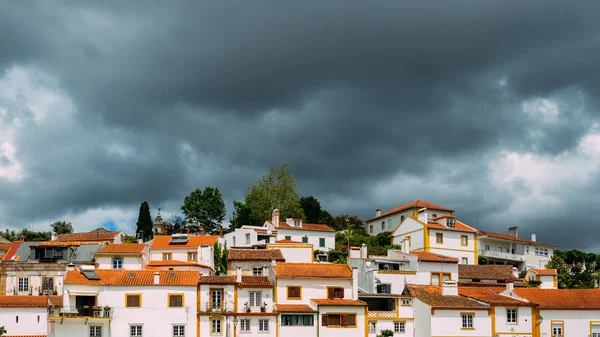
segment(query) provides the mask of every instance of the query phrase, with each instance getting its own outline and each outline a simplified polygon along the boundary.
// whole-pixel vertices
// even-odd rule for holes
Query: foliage
[[[539,287],[542,283],[541,281],[533,280],[528,280],[526,286],[528,288],[535,288]]]
[[[317,222],[317,223],[321,224],[325,224],[333,228],[334,226],[334,219],[332,215],[327,211],[326,210],[322,210],[319,218]]]
[[[384,232],[380,233],[375,236],[371,236],[365,233],[364,230],[349,230],[351,231],[336,232],[336,250],[345,252],[344,253],[346,257],[348,253],[348,242],[350,246],[361,246],[363,243],[367,245],[368,255],[387,255],[387,251],[390,249],[401,249],[401,245],[392,245],[391,238],[391,232]],[[328,259],[332,262],[337,261],[337,256],[335,259]],[[344,258],[344,264],[345,262],[345,256]]]
[[[265,175],[254,185],[249,188],[249,192],[245,199],[245,205],[250,208],[252,219],[260,219],[261,222],[270,219],[273,210],[278,208],[280,215],[283,219],[292,217],[297,218],[304,218],[304,213],[300,203],[300,197],[297,191],[298,186],[295,176],[288,171],[289,164],[286,163],[280,168],[273,166],[269,174]]]
[[[26,241],[49,241],[51,238],[51,233],[48,231],[37,232],[26,229],[21,230],[20,232],[10,231],[6,229],[2,236],[6,239],[10,241],[16,241],[24,239]]]
[[[121,241],[122,239],[122,243],[138,243],[138,239],[134,236],[130,235],[123,235]]]
[[[376,336],[378,337],[390,337],[394,335],[394,333],[393,331],[389,329],[384,329],[386,330],[381,330],[379,335]]]
[[[346,264],[347,262],[347,251],[341,250],[331,250],[327,253],[328,255],[328,261],[333,263],[340,264]]]
[[[145,241],[149,240],[152,236],[152,221],[150,213],[150,209],[148,203],[145,201],[141,203],[139,211],[138,220],[136,224],[137,225],[136,234],[137,237]]]
[[[1,236],[10,241],[15,241],[19,239],[19,237],[18,233],[14,231],[15,230],[9,231],[7,228]]]
[[[216,242],[214,246],[214,257],[213,255],[214,261],[215,271],[217,275],[227,275],[227,269],[228,251],[226,247]]]
[[[167,234],[170,235],[174,233],[179,233],[180,230],[185,226],[185,222],[183,217],[182,216],[178,214],[174,214],[167,219],[165,225],[165,229],[167,230]]]
[[[305,223],[318,223],[321,217],[322,211],[320,203],[314,196],[310,196],[306,197],[303,197],[299,200],[305,216]]]
[[[71,222],[59,221],[57,221],[51,225],[52,231],[56,233],[56,235],[73,233],[74,231]]]
[[[489,258],[487,257],[482,255],[478,255],[478,264],[481,265],[488,265],[489,263]]]
[[[252,209],[242,202],[240,201],[233,201],[234,208],[232,218],[230,218],[230,225],[227,231],[232,231],[245,225],[259,226],[263,224],[265,219],[260,219],[252,217]]]
[[[353,231],[358,231],[364,233],[364,222],[357,217],[358,216],[345,214],[340,214],[333,218],[332,226],[336,231],[340,231],[345,230],[349,227]]]
[[[524,278],[525,278],[527,272],[528,271],[524,270],[520,272],[519,273],[519,278],[523,279]]]
[[[4,326],[0,326],[0,336],[5,336],[5,335],[7,332]]]
[[[189,226],[195,231],[199,231],[199,227],[202,227],[207,233],[212,233],[222,228],[222,223],[225,217],[226,211],[225,205],[221,193],[218,188],[209,187],[205,187],[204,190],[197,189],[185,197],[183,206],[181,208],[186,217]]]
[[[597,256],[594,254],[589,254],[576,250],[568,251],[564,252],[559,250],[555,250],[551,260],[547,263],[546,268],[551,269],[556,269],[558,277],[558,288],[575,289],[588,289],[593,288],[595,283],[598,278],[598,273],[595,272],[597,265],[596,260]],[[566,264],[569,262],[573,263],[571,267]],[[584,263],[579,265],[578,262]]]

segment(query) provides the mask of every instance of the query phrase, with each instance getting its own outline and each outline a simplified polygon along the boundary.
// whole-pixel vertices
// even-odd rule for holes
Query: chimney
[[[442,289],[442,295],[445,296],[458,296],[458,290],[457,281],[455,280],[447,280],[443,282]]]
[[[360,248],[360,258],[363,259],[367,258],[368,257],[367,253],[368,253],[367,245],[364,243],[363,243]]]
[[[201,235],[204,236],[205,235],[205,231],[203,226],[201,229]],[[189,227],[188,229],[188,235],[189,233]]]
[[[406,254],[409,254],[410,249],[409,245],[409,241],[408,239],[404,239],[401,244],[402,252]]]
[[[536,242],[536,235],[537,234],[533,233],[531,235],[531,241]]]
[[[219,236],[222,237],[223,237],[223,230],[221,227]]]
[[[280,213],[278,209],[274,209],[272,213],[272,223],[274,227],[279,227],[279,219]]]
[[[511,293],[514,289],[514,285],[512,281],[507,281],[506,284],[506,291],[507,293]]]
[[[418,214],[418,220],[426,224],[428,223],[428,219],[427,208],[421,208],[423,209],[419,209]]]
[[[236,281],[237,283],[241,283],[242,281],[242,269],[239,265],[236,269]]]
[[[160,283],[160,274],[157,270],[156,272],[155,270],[154,275],[153,281],[154,285],[159,285]]]
[[[376,209],[376,215],[374,216],[379,217],[381,216],[381,210],[380,209]]]
[[[268,266],[266,265],[264,266],[263,267],[263,271],[262,275],[264,276],[268,276],[269,275],[268,270]]]
[[[51,241],[56,241],[57,239],[57,233],[53,231],[52,230],[51,237]]]
[[[514,226],[515,227],[510,227],[509,230],[508,234],[509,236],[514,238],[518,238],[518,227]]]
[[[515,278],[519,278],[519,272],[517,267],[513,267],[512,269],[513,275]]]
[[[71,263],[70,262],[67,266],[67,271],[71,271],[75,270],[75,264]]]
[[[358,268],[354,267],[352,267],[352,298],[353,300],[357,300],[358,298]]]
[[[138,243],[141,244],[143,243],[143,240],[142,239],[138,239]]]
[[[271,262],[271,266],[274,267],[275,267],[277,263],[276,264],[276,259],[272,259]]]

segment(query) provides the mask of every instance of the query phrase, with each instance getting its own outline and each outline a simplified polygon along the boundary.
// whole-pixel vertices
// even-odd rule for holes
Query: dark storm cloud
[[[457,209],[473,224],[485,213],[503,213],[518,196],[492,188],[488,160],[502,151],[531,152],[551,157],[572,149],[597,118],[598,64],[598,3],[566,7],[562,1],[547,1],[542,5],[517,1],[410,2],[306,1],[293,3],[272,1],[247,3],[222,1],[218,3],[190,2],[147,4],[129,2],[92,4],[73,2],[60,5],[41,2],[0,3],[0,72],[15,66],[31,67],[57,79],[56,90],[66,93],[76,109],[68,123],[27,127],[16,139],[17,158],[28,173],[20,182],[0,182],[0,198],[7,222],[23,218],[35,198],[41,213],[55,217],[68,210],[77,212],[96,207],[134,207],[145,198],[160,204],[177,205],[192,188],[217,185],[229,201],[243,198],[247,187],[273,166],[287,161],[304,185],[303,194],[314,194],[335,212],[354,213],[368,219],[375,208],[391,207],[412,199],[427,199]],[[564,112],[552,122],[523,112],[523,101],[552,97]],[[393,201],[373,188],[399,176],[423,180],[424,188],[396,191]],[[446,177],[447,189],[424,185],[434,177]],[[528,194],[528,187],[515,185],[515,192]],[[481,224],[503,231],[506,224]]]

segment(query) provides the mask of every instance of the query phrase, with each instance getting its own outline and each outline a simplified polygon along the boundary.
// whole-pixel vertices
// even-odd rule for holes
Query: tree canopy
[[[152,219],[150,213],[150,209],[148,203],[145,201],[141,203],[138,217],[136,235],[140,238],[145,241],[152,237]]]
[[[185,197],[183,206],[180,208],[185,215],[187,224],[195,231],[198,231],[201,226],[206,232],[211,233],[221,228],[222,228],[222,223],[225,217],[226,211],[225,205],[221,193],[218,188],[206,187],[203,190],[197,189]]]
[[[597,262],[600,258],[600,254],[587,253],[577,250],[565,251],[555,250],[551,260],[547,263],[546,268],[551,269],[556,269],[558,278],[558,287],[568,289],[588,289],[593,288],[595,283],[600,277],[598,270],[600,266]]]
[[[303,197],[299,200],[305,216],[305,223],[318,223],[321,217],[322,213],[320,202],[313,196],[309,196],[307,197]]]
[[[52,231],[58,235],[62,234],[66,234],[73,233],[74,230],[72,225],[71,222],[59,221],[57,221],[51,225]]]
[[[252,209],[240,201],[233,201],[234,208],[232,216],[230,219],[230,225],[227,231],[232,231],[245,225],[261,226],[265,220],[263,219],[254,218],[252,214]]]

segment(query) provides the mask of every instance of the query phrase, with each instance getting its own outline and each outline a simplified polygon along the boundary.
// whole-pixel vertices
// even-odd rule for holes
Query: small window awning
[[[96,296],[98,295],[98,291],[94,291],[76,290],[68,290],[69,295],[72,296]]]

